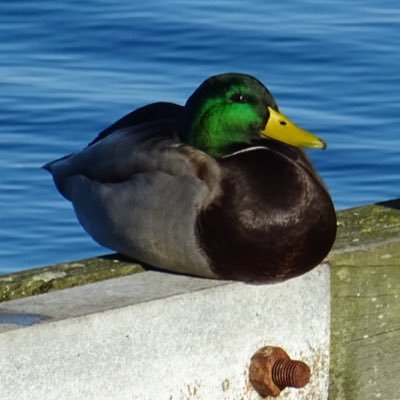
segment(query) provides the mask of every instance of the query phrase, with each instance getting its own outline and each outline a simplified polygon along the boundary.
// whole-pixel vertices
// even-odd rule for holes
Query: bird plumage
[[[154,103],[132,112],[103,131],[82,151],[49,163],[44,167],[52,173],[56,186],[64,197],[71,201],[81,225],[95,240],[104,246],[148,264],[173,271],[206,277],[268,282],[286,279],[308,271],[320,262],[330,250],[336,234],[336,216],[327,189],[302,150],[275,140],[249,138],[249,142],[233,143],[228,153],[215,157],[185,141],[182,131],[188,114],[185,107],[169,103]],[[207,87],[201,91],[207,96]]]

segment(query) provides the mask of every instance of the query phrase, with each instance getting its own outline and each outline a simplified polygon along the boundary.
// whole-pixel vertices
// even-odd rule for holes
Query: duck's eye
[[[244,103],[246,102],[246,98],[243,94],[239,92],[240,93],[234,93],[231,97],[231,101],[235,102],[236,103]]]

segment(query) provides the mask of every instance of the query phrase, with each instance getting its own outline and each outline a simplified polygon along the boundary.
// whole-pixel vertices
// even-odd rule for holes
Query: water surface
[[[50,160],[82,148],[103,128],[134,108],[153,101],[164,100],[182,103],[205,77],[218,73],[232,71],[246,72],[259,78],[269,87],[282,110],[300,125],[316,133],[328,142],[328,150],[309,153],[329,187],[337,209],[399,197],[400,177],[399,127],[400,117],[400,9],[396,0],[348,2],[342,0],[282,1],[271,4],[262,0],[195,2],[186,0],[141,2],[104,0],[80,1],[20,0],[0,3],[0,274],[107,252],[86,235],[76,220],[69,203],[56,192],[49,175],[39,167]]]

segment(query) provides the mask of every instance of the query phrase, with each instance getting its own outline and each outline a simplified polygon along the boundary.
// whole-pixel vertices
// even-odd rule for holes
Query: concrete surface
[[[145,271],[144,267],[133,260],[114,253],[112,254],[70,262],[44,267],[19,271],[15,273],[0,276],[0,302],[49,292],[112,278],[129,275]]]
[[[331,336],[329,382],[329,400],[347,400],[400,399],[400,344],[398,335],[400,324],[400,198],[386,202],[339,211],[338,216],[338,233],[334,248],[328,258],[331,270]],[[20,364],[13,365],[13,351],[18,355],[18,348],[9,344],[12,336],[19,344],[24,342],[15,335],[36,336],[35,324],[40,323],[42,328],[56,332],[58,339],[48,340],[50,350],[64,339],[63,350],[70,359],[77,345],[72,346],[68,338],[75,338],[85,346],[85,341],[76,333],[70,333],[71,327],[63,331],[61,323],[66,324],[68,316],[80,316],[83,326],[90,314],[124,307],[138,313],[139,308],[133,306],[147,301],[152,304],[164,296],[170,302],[183,296],[202,293],[204,307],[215,298],[224,305],[227,300],[212,291],[227,290],[226,298],[232,303],[238,295],[235,284],[179,277],[176,282],[168,273],[120,280],[116,279],[109,285],[86,285],[84,291],[62,291],[55,297],[36,296],[19,302],[0,303],[0,332],[10,331],[4,336],[0,334],[0,400],[7,394],[8,398],[26,398],[28,384],[38,391],[37,399],[56,398],[58,392],[54,388],[43,394],[46,387],[41,385],[42,374],[46,374],[45,366],[39,368],[36,360],[49,362],[48,369],[60,362],[60,354],[54,353],[54,363],[45,343],[37,344],[34,337],[28,340],[33,348],[39,346],[37,351],[23,345],[19,348],[28,355],[20,362],[21,354],[14,358]],[[115,254],[0,276],[0,302],[120,276],[133,274],[140,275],[148,268]],[[246,319],[250,330],[255,326],[267,326],[260,334],[257,328],[254,338],[246,346],[246,361],[248,349],[255,343],[276,340],[277,344],[288,341],[295,357],[298,350],[311,359],[319,355],[322,361],[314,363],[314,369],[321,368],[313,379],[320,379],[320,370],[323,381],[314,394],[305,395],[303,391],[298,391],[297,398],[319,398],[318,390],[327,385],[325,348],[316,346],[313,352],[304,353],[304,341],[309,337],[309,329],[300,337],[292,336],[299,324],[285,320],[279,340],[272,334],[284,318],[275,311],[279,296],[273,287],[264,288],[268,300],[264,308],[274,310],[267,322],[265,313],[259,314],[256,321]],[[255,394],[249,389],[246,376],[247,367],[241,362],[236,368],[244,375],[241,381],[224,379],[222,395],[219,384],[215,384],[216,389],[210,397],[205,396],[214,386],[201,374],[197,375],[198,364],[193,364],[183,376],[187,383],[168,391],[168,380],[159,380],[154,390],[159,393],[155,399],[195,399],[208,398],[244,400],[253,399]],[[213,328],[220,335],[225,334],[226,346],[237,343],[236,334],[248,338],[250,334],[233,330],[228,322],[221,317],[220,322],[224,323],[218,330],[214,316],[206,316],[197,302],[193,307],[195,316],[185,317],[197,332],[179,322],[179,328],[185,329],[189,336],[183,338],[182,346],[170,357],[170,343],[162,350],[171,360],[179,357],[190,358],[185,350],[191,337],[198,337],[203,328],[206,335],[211,335]],[[93,365],[91,373],[83,373],[82,381],[72,379],[77,385],[74,392],[64,389],[71,377],[70,368],[76,368],[71,360],[62,367],[57,367],[60,372],[66,370],[66,382],[62,381],[62,389],[67,397],[72,393],[80,398],[80,390],[93,390],[83,379],[95,375],[98,382],[96,358],[83,352],[79,357],[85,360],[82,365]],[[164,326],[149,325],[149,331],[159,332],[159,343],[165,337],[171,339],[168,328],[181,314],[169,303],[171,309]],[[110,381],[109,392],[103,391],[99,398],[109,398],[113,384],[114,357],[110,357],[111,361],[106,376]],[[128,329],[133,350],[139,346],[140,330],[135,334],[133,325]],[[215,364],[209,363],[214,372],[224,367],[222,375],[232,376],[218,357]],[[248,299],[247,313],[254,318],[252,300],[243,294],[243,299]],[[56,373],[48,372],[49,384],[58,385]],[[212,359],[211,348],[204,345],[204,360]],[[136,393],[134,389],[123,398],[149,398]],[[299,315],[305,322],[309,317],[307,306]],[[140,365],[136,363],[130,379],[136,384],[135,372]],[[235,326],[241,322],[241,313],[231,321]],[[52,299],[56,312],[47,306],[47,299]],[[194,320],[197,314],[202,316],[202,326]],[[316,331],[309,343],[313,344],[320,331]],[[285,307],[292,304],[285,300],[281,312],[286,313]],[[289,393],[296,398],[295,391],[283,391],[282,397]],[[153,374],[161,366],[152,362]],[[319,317],[324,321],[325,302]],[[287,299],[287,287],[282,285],[282,292]],[[98,346],[100,353],[105,351],[102,341]],[[203,363],[198,354],[192,361]],[[103,327],[95,335],[100,340]],[[158,288],[165,286],[167,291],[158,292]],[[117,333],[114,339],[125,339]],[[117,373],[116,384],[121,385]],[[177,335],[176,340],[182,340],[182,335]],[[173,371],[170,361],[166,366]],[[81,331],[88,336],[89,329]],[[209,318],[214,327],[208,326]],[[252,290],[249,285],[243,289]],[[156,339],[152,332],[153,344]],[[19,387],[23,396],[19,397]],[[193,349],[200,348],[194,344]]]
[[[312,381],[303,389],[285,389],[278,398],[327,400],[329,362],[330,312],[329,267],[323,264],[304,276],[278,284],[270,285],[254,285],[194,278],[158,272],[147,272],[21,299],[0,303],[0,392],[2,400],[21,399],[94,399],[183,400],[187,399],[228,400],[253,400],[260,399],[248,383],[248,368],[251,356],[262,346],[275,345],[283,347],[291,357],[303,360],[311,367]]]

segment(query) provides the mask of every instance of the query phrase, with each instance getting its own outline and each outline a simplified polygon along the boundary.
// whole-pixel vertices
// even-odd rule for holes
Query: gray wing
[[[208,188],[200,181],[184,175],[174,176],[161,172],[145,172],[137,174],[128,181],[120,183],[101,183],[81,175],[70,177],[67,184],[73,186],[72,202],[79,221],[88,233],[99,243],[116,251],[152,265],[175,271],[210,277],[214,276],[209,269],[208,262],[198,246],[195,231],[197,214],[209,194]]]
[[[204,207],[217,195],[220,170],[216,161],[202,152],[179,142],[176,138],[173,126],[167,121],[159,121],[143,122],[117,129],[96,141],[80,152],[46,165],[46,168],[52,173],[57,186],[62,194],[73,203],[78,219],[87,232],[99,243],[114,250],[142,261],[162,268],[209,277],[215,276],[209,269],[208,262],[198,246],[195,230],[197,214]]]

